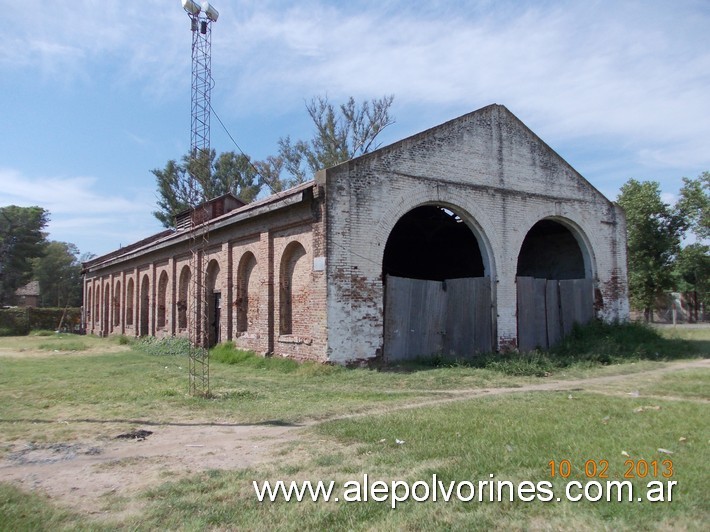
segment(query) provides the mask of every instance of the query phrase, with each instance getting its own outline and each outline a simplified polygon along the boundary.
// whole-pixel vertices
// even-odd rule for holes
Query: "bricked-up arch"
[[[122,286],[120,281],[121,280],[117,281],[115,287],[114,294],[113,307],[114,305],[113,314],[113,326],[116,327],[120,325],[121,317],[121,298],[122,294],[121,289]]]
[[[400,218],[390,234],[385,247],[383,262],[383,274],[415,279],[441,281],[449,279],[484,276],[484,265],[478,241],[475,235],[459,216],[448,208],[431,205],[427,205],[413,209]]]
[[[89,327],[92,322],[93,318],[92,313],[92,288],[93,287],[89,286],[87,292],[87,303],[86,307],[87,311],[86,322]]]
[[[96,291],[94,301],[94,322],[100,326],[101,315],[100,312],[100,305],[101,289],[100,284],[96,286]]]
[[[135,297],[134,290],[134,280],[130,277],[127,282],[126,289],[126,313],[125,322],[127,326],[133,326],[134,316],[134,301]]]
[[[295,241],[288,244],[281,258],[279,282],[280,296],[279,331],[281,335],[297,335],[303,332],[308,317],[306,306],[309,284],[309,271],[305,249],[299,242]]]
[[[139,302],[139,336],[148,336],[150,331],[149,327],[150,305],[150,282],[149,277],[147,274],[143,276],[140,289]]]
[[[107,283],[104,288],[103,309],[104,310],[101,322],[101,330],[105,333],[103,334],[108,334],[110,330],[110,323],[109,319],[110,313],[110,285]]]
[[[178,291],[178,299],[176,304],[177,308],[177,314],[178,328],[182,330],[187,329],[188,325],[188,301],[189,289],[191,278],[191,270],[186,264],[181,270],[179,278]]]
[[[249,331],[250,327],[256,325],[258,318],[258,296],[259,292],[258,279],[256,272],[257,261],[253,253],[247,251],[240,260],[238,268],[237,279],[237,327],[236,329],[238,333],[244,333]]]
[[[167,297],[168,275],[164,270],[160,275],[158,283],[157,302],[157,327],[161,329],[165,328],[167,322],[166,318],[167,314]]]
[[[455,359],[471,357],[480,352],[490,352],[493,348],[493,322],[491,280],[485,275],[491,268],[484,261],[479,240],[463,218],[448,206],[423,205],[404,214],[394,226],[387,240],[383,257],[383,278],[385,282],[385,300],[384,355],[388,363],[421,357],[440,356]]]
[[[207,306],[207,332],[208,336],[207,340],[210,347],[215,345],[221,341],[221,293],[219,281],[220,269],[219,261],[212,259],[207,266],[205,284],[205,303]]]

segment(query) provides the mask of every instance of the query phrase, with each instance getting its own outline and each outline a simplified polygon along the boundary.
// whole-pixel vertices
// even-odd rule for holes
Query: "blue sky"
[[[313,96],[327,94],[332,102],[395,95],[392,111],[397,122],[383,133],[387,144],[494,102],[505,105],[611,200],[628,178],[660,181],[665,200],[672,203],[684,177],[693,177],[710,168],[710,8],[709,0],[581,1],[463,1],[373,0],[327,1],[213,0],[221,16],[213,28],[212,70],[215,81],[211,103],[243,150],[257,160],[276,152],[278,137],[309,138],[312,130],[303,104]],[[0,205],[38,205],[50,210],[49,238],[74,243],[84,252],[102,254],[162,229],[152,214],[156,200],[153,170],[188,151],[190,139],[190,25],[179,0],[76,0],[71,2],[0,0],[4,20],[0,56]],[[213,117],[211,146],[219,152],[236,149]]]

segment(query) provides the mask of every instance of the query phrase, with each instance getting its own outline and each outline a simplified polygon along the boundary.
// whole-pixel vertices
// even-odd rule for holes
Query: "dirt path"
[[[473,399],[478,397],[539,391],[574,391],[599,389],[605,394],[604,386],[615,383],[632,382],[644,377],[651,377],[670,372],[696,368],[710,368],[710,359],[670,363],[660,368],[637,373],[573,380],[554,380],[513,388],[490,388],[446,390],[443,397],[425,399],[414,403],[316,421],[307,421],[299,425],[249,425],[206,423],[169,424],[142,427],[152,433],[141,438],[83,441],[78,443],[18,444],[0,461],[0,480],[16,482],[22,489],[45,492],[51,498],[81,513],[102,516],[116,517],[111,508],[112,502],[123,499],[128,501],[123,513],[140,509],[133,496],[145,488],[187,475],[210,469],[235,469],[251,467],[273,459],[277,447],[284,443],[305,438],[301,429],[331,420],[355,418]]]

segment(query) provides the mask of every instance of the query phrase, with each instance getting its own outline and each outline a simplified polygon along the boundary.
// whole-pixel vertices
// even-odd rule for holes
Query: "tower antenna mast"
[[[211,72],[211,23],[216,22],[219,16],[218,11],[208,2],[203,2],[201,5],[192,0],[182,0],[182,4],[190,19],[192,38],[192,73],[191,104],[191,157],[198,158],[210,153],[210,100],[213,83]]]
[[[188,324],[190,333],[189,372],[189,390],[191,395],[210,396],[209,371],[209,348],[210,344],[209,325],[209,310],[210,298],[206,291],[204,260],[204,250],[209,242],[209,235],[206,224],[199,223],[208,221],[207,212],[196,212],[199,207],[206,209],[206,201],[205,192],[200,179],[208,177],[211,171],[210,124],[211,105],[210,100],[213,83],[211,72],[211,24],[217,21],[220,13],[206,1],[199,4],[192,0],[182,0],[182,5],[189,18],[192,37],[191,132],[190,154],[187,171],[188,175],[188,188],[192,212],[190,224],[190,245],[192,268],[190,287],[190,298],[192,322]]]

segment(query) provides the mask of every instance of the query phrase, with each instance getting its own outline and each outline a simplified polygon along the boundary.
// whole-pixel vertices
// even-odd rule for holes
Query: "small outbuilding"
[[[15,291],[15,302],[18,307],[38,307],[40,302],[40,286],[39,281],[33,280]]]
[[[378,361],[391,362],[426,356],[469,358],[480,352],[549,347],[570,331],[575,322],[583,323],[595,317],[608,321],[628,319],[625,220],[622,209],[605,197],[501,104],[489,106],[317,174],[314,180],[248,205],[226,195],[181,216],[176,228],[84,263],[86,331],[102,335],[203,336],[209,344],[230,340],[240,347],[266,354],[347,364]]]

